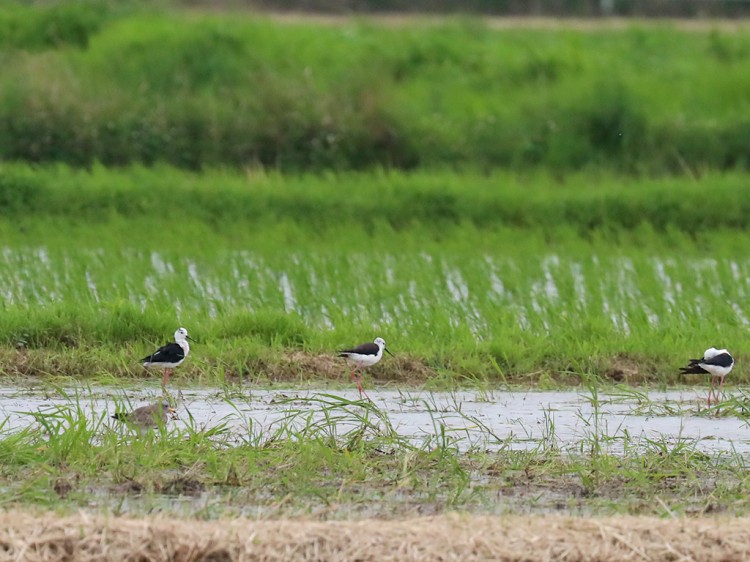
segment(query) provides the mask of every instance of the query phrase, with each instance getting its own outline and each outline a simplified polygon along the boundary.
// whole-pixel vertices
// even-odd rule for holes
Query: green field
[[[97,514],[218,519],[398,519],[458,511],[467,517],[558,513],[581,516],[645,515],[681,519],[677,516],[748,515],[748,356],[750,248],[750,26],[649,24],[525,26],[474,19],[313,20],[153,3],[89,1],[0,4],[0,446],[0,507],[26,522],[31,509]],[[706,404],[702,376],[681,377],[678,368],[710,346],[730,348],[737,362],[721,404]],[[156,375],[139,363],[181,325],[197,340],[162,399]],[[368,370],[364,379],[375,400],[357,400],[347,366],[336,351],[381,336],[393,353]],[[111,420],[112,412],[168,398],[180,417],[144,434]],[[7,552],[27,552],[21,544],[4,523],[0,541]],[[593,552],[605,535],[600,526],[577,552]],[[90,538],[72,522],[65,537]],[[173,542],[158,555],[178,559]],[[231,559],[224,550],[209,559]]]
[[[337,348],[383,336],[397,356],[372,370],[374,379],[443,386],[482,383],[577,383],[593,374],[616,381],[677,383],[677,367],[712,344],[735,350],[739,360],[733,379],[746,381],[741,347],[750,316],[746,303],[749,196],[746,167],[748,31],[633,24],[619,29],[497,29],[479,19],[385,23],[348,19],[336,25],[235,13],[148,7],[139,3],[74,2],[30,7],[10,2],[0,7],[0,51],[5,65],[0,81],[0,285],[4,310],[0,322],[1,371],[12,376],[115,378],[144,376],[137,360],[184,324],[201,342],[181,370],[186,381],[218,382],[243,378],[264,382],[337,378],[328,361]]]
[[[0,274],[4,306],[0,327],[5,373],[62,376],[142,376],[138,359],[184,324],[201,343],[181,371],[187,379],[215,382],[240,376],[262,381],[330,378],[328,366],[289,360],[290,354],[331,356],[337,348],[383,336],[397,356],[372,370],[376,379],[448,385],[479,382],[524,383],[555,380],[571,384],[590,374],[627,382],[678,383],[677,366],[711,345],[728,346],[742,356],[742,343],[750,318],[745,296],[750,263],[745,257],[748,187],[742,174],[711,175],[699,181],[671,178],[652,180],[619,179],[607,174],[573,174],[562,183],[543,173],[527,177],[501,172],[490,176],[433,172],[285,176],[227,171],[183,172],[168,167],[79,171],[62,166],[38,168],[7,164],[0,168],[5,206]],[[732,378],[746,380],[741,362]]]

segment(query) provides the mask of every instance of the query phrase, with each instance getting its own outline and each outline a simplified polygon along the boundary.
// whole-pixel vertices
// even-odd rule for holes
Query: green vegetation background
[[[244,12],[239,14],[144,8],[132,3],[71,2],[26,6],[5,2],[0,9],[0,44],[3,70],[0,80],[0,157],[38,162],[64,162],[75,165],[166,162],[184,168],[261,165],[287,171],[434,167],[575,170],[597,165],[628,173],[697,173],[705,169],[744,169],[748,163],[750,68],[750,34],[717,28],[700,31],[641,25],[598,31],[510,29],[494,30],[479,19],[453,19],[440,24],[375,25],[364,20],[343,25],[278,22]]]
[[[554,376],[573,382],[591,373],[621,380],[675,382],[678,363],[714,344],[738,350],[737,380],[742,380],[743,315],[746,263],[740,260],[748,243],[748,154],[750,150],[750,31],[717,27],[689,31],[638,22],[619,30],[495,29],[476,18],[384,25],[365,20],[342,23],[282,22],[252,14],[147,8],[137,3],[67,2],[29,6],[5,2],[0,8],[0,212],[5,285],[0,334],[4,373],[78,376],[143,375],[134,361],[184,322],[205,341],[183,373],[205,380],[240,377],[300,379],[331,375],[326,366],[289,358],[297,350],[324,355],[378,329],[401,356],[378,367],[380,377],[404,381],[538,381]],[[142,305],[128,297],[150,275],[148,251],[194,256],[208,264],[228,253],[246,251],[277,265],[299,288],[309,279],[282,259],[294,255],[325,279],[337,257],[360,256],[373,246],[381,258],[414,261],[413,278],[438,286],[447,281],[416,265],[424,252],[461,262],[500,256],[540,264],[551,254],[565,263],[618,255],[636,264],[640,289],[662,320],[657,327],[631,298],[629,332],[615,330],[603,306],[574,317],[565,307],[545,309],[529,330],[497,302],[478,312],[488,319],[490,336],[478,338],[437,302],[408,310],[415,319],[411,332],[378,317],[378,307],[338,319],[334,329],[323,330],[274,301],[250,313],[242,307],[208,318],[201,307],[179,309],[171,301]],[[81,293],[92,260],[105,264],[107,284],[122,296],[103,302]],[[651,259],[667,260],[681,302],[663,305],[668,288],[650,278]],[[350,262],[339,268],[359,290],[381,275],[376,265],[358,270]],[[183,302],[194,296],[188,279],[167,276],[162,294]],[[23,252],[43,246],[61,263],[75,262],[74,275],[62,272]],[[724,276],[709,284],[694,272],[715,257]],[[513,281],[520,293],[533,294],[535,281],[522,266]],[[31,289],[61,280],[65,290],[50,296]],[[384,287],[376,298],[397,303],[397,286]],[[624,292],[613,282],[602,290],[606,303]],[[352,306],[355,290],[338,298],[342,306]],[[304,302],[301,306],[334,306],[327,302]],[[533,299],[522,304],[530,311],[540,303]],[[588,281],[602,272],[591,266]],[[466,270],[485,274],[471,262]]]

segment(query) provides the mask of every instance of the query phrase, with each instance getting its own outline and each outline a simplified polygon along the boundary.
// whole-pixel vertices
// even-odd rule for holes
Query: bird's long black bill
[[[384,348],[384,351],[388,353],[389,355],[394,356],[393,353],[392,353],[386,348]]]
[[[194,343],[198,344],[199,342],[194,339],[193,338],[189,336],[185,336],[187,340],[188,340]]]

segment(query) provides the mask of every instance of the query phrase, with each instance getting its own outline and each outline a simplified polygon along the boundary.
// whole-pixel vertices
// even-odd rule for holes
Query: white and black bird
[[[175,341],[166,344],[150,355],[140,360],[145,367],[157,367],[164,370],[162,385],[165,389],[173,369],[181,364],[189,354],[190,350],[188,340],[196,341],[189,337],[187,329],[180,327],[174,334]]]
[[[379,337],[372,342],[364,343],[356,347],[349,349],[340,350],[338,356],[346,358],[354,364],[354,368],[351,374],[352,379],[357,382],[359,393],[361,398],[363,394],[369,399],[362,386],[363,376],[363,369],[376,364],[381,360],[384,352],[392,354],[386,347],[386,343],[383,338]],[[359,377],[355,377],[358,369],[360,373]]]
[[[707,403],[710,407],[712,398],[715,398],[715,403],[719,404],[719,393],[723,393],[724,378],[731,372],[734,365],[734,360],[730,353],[725,349],[718,349],[711,347],[704,352],[703,358],[697,359],[690,359],[688,366],[681,368],[681,374],[711,374],[709,394],[708,392]],[[715,383],[718,378],[719,381],[718,392],[715,391]]]
[[[131,412],[117,412],[110,417],[116,420],[121,421],[138,429],[140,433],[145,433],[150,429],[167,423],[170,414],[174,415],[175,411],[168,402],[161,402],[136,408]]]

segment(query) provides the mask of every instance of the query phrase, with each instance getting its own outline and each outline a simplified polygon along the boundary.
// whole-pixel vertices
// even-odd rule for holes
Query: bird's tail
[[[680,374],[704,374],[707,372],[698,364],[703,360],[699,359],[689,359],[689,365],[680,369]]]

